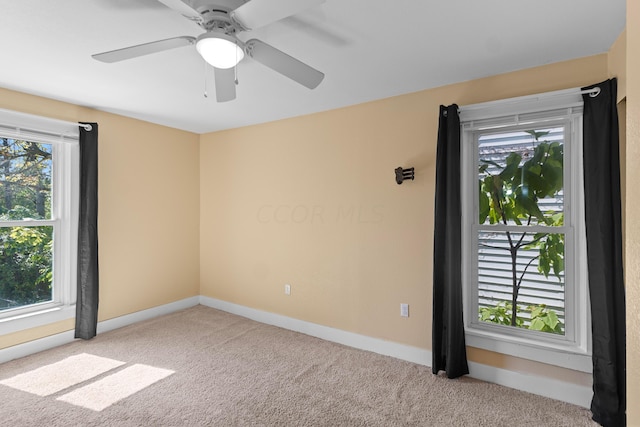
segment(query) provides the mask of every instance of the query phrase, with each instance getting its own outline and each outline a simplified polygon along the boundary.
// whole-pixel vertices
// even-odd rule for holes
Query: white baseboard
[[[430,366],[431,360],[431,351],[362,335],[312,323],[231,303],[207,297],[200,296],[200,304],[244,317],[263,323],[302,333],[319,338],[348,346],[381,354],[423,365]]]
[[[470,376],[474,378],[519,390],[565,402],[587,408],[590,408],[591,400],[593,396],[593,392],[591,388],[546,377],[516,372],[490,366],[473,362],[469,362]]]
[[[200,304],[251,319],[259,322],[276,326],[352,347],[385,355],[431,367],[432,357],[431,351],[345,331],[251,308],[208,297],[200,296]],[[588,408],[593,394],[591,388],[544,377],[516,372],[477,363],[469,362],[470,377],[569,403]]]
[[[107,320],[98,323],[98,333],[102,333],[200,304],[251,319],[263,323],[302,333],[329,341],[431,367],[432,354],[429,350],[370,337],[247,307],[208,297],[201,296],[190,298]],[[588,408],[593,394],[591,388],[540,376],[530,375],[471,362],[469,364],[471,377]],[[74,338],[73,330],[60,333],[0,350],[0,364],[5,362],[72,342]]]
[[[69,343],[74,340],[74,331],[71,330],[24,343],[9,347],[0,350],[0,363],[4,363],[17,358],[23,357]]]
[[[196,296],[160,306],[155,307],[115,318],[99,322],[97,326],[97,332],[102,333],[125,326],[177,311],[194,306],[199,304],[199,297]],[[74,341],[74,330],[60,333],[0,350],[0,363],[4,363],[8,361],[66,344]]]
[[[181,300],[160,306],[155,307],[115,318],[99,322],[97,326],[97,333],[103,333],[126,326],[163,315],[171,313],[198,305],[200,297],[196,296]]]

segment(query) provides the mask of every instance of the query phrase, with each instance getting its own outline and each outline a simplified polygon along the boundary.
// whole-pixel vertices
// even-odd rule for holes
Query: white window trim
[[[53,168],[52,173],[52,199],[54,200],[51,220],[35,221],[44,225],[55,225],[53,265],[54,275],[54,286],[52,302],[33,305],[0,312],[0,336],[69,319],[75,317],[75,310],[77,275],[77,232],[79,201],[79,164],[78,125],[53,119],[0,109],[0,133],[4,137],[13,137],[52,145]]]
[[[473,290],[471,286],[475,263],[471,254],[473,214],[477,188],[474,171],[477,154],[473,129],[476,122],[494,118],[506,126],[523,124],[520,116],[529,115],[535,123],[535,112],[577,107],[582,105],[582,97],[578,88],[544,94],[515,98],[460,107],[461,133],[461,177],[463,184],[461,195],[463,216],[462,220],[463,252],[462,262],[465,335],[466,345],[588,373],[592,373],[591,342],[588,291],[585,287],[574,295],[568,293],[566,299],[572,298],[579,308],[571,317],[576,329],[572,333],[574,342],[538,334],[543,340],[531,340],[537,333],[530,331],[517,331],[507,326],[478,324],[476,312],[473,308]],[[565,147],[565,160],[570,160],[576,179],[566,180],[575,208],[564,213],[572,214],[573,233],[578,236],[585,236],[584,223],[584,199],[582,155],[582,144],[573,143],[571,147]],[[582,262],[575,262],[573,271],[567,273],[567,281],[570,277],[577,283],[587,283],[586,265]],[[573,141],[582,141],[582,117],[571,120],[570,132]],[[586,241],[584,237],[578,237],[573,257],[577,260],[586,260]],[[508,330],[509,334],[501,334],[500,329]]]

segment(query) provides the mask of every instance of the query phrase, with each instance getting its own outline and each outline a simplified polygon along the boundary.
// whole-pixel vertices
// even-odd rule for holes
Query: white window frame
[[[51,220],[30,220],[27,225],[49,225],[54,227],[53,269],[53,278],[52,301],[0,311],[0,336],[68,319],[75,317],[75,310],[77,279],[77,232],[79,201],[79,163],[78,126],[57,120],[6,110],[0,110],[0,136],[25,140],[52,145],[52,205]],[[18,226],[25,225],[25,221],[2,222],[4,226]]]
[[[460,108],[461,130],[462,227],[463,297],[466,345],[584,372],[592,372],[590,320],[586,263],[578,260],[586,260],[586,244],[584,218],[584,201],[582,147],[582,98],[578,88],[562,91],[477,104]],[[565,205],[565,226],[550,231],[563,232],[575,242],[571,248],[565,247],[565,337],[478,321],[477,252],[477,234],[479,228],[487,229],[478,225],[477,163],[478,155],[477,138],[480,133],[499,132],[502,128],[510,130],[549,127],[560,124],[565,127],[564,161]],[[495,231],[504,231],[500,225],[494,225]],[[565,116],[558,120],[558,114]]]

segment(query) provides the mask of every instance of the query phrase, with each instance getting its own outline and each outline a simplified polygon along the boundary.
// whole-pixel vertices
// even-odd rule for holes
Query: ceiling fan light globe
[[[196,49],[206,62],[216,68],[227,69],[236,66],[239,61],[243,59],[245,53],[233,38],[224,34],[212,33],[207,33],[199,37],[196,43]]]

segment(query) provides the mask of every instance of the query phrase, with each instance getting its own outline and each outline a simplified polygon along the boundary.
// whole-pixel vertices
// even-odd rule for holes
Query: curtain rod
[[[601,90],[600,87],[593,87],[595,88],[580,91],[580,94],[589,94],[591,98],[592,97],[596,97],[600,94]]]
[[[85,131],[91,131],[92,129],[92,125],[87,123],[77,123],[79,127],[81,127],[85,129]]]
[[[558,96],[564,96],[573,91],[572,89],[559,91],[527,96],[519,98],[513,98],[514,100],[518,99],[531,97],[540,98],[544,98]],[[602,90],[597,86],[590,89],[582,90],[574,92],[576,95],[589,94],[590,97],[594,98],[598,96]],[[462,109],[473,108],[473,104],[469,106],[463,106],[458,108],[458,113],[460,113]],[[443,112],[445,117],[448,115],[446,110]]]
[[[90,131],[93,129],[91,124],[85,123],[73,122],[56,119],[53,119],[59,122],[64,123],[70,125],[75,125],[81,127],[85,129],[85,131]]]
[[[85,131],[90,131],[93,129],[91,124],[78,122],[73,122],[57,119],[50,119],[52,120],[72,126],[77,126],[81,127],[85,129]]]
[[[56,129],[61,125],[81,127],[87,131],[91,131],[93,128],[91,124],[85,123],[72,122],[49,117],[35,115],[18,111],[4,109],[0,108],[0,117],[1,117],[4,125],[10,125],[17,128],[29,128],[33,126],[33,123],[39,123],[39,126],[46,126],[50,124]],[[4,123],[5,119],[8,123]]]

